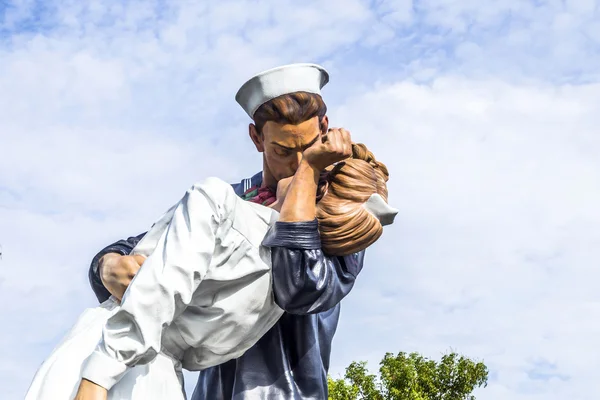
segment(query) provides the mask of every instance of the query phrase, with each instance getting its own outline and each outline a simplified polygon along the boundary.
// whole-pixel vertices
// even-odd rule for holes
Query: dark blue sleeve
[[[363,266],[364,251],[343,257],[328,256],[322,252],[317,219],[307,222],[277,222],[269,231],[263,241],[263,245],[271,248],[274,298],[277,304],[288,313],[295,314],[312,314],[326,311],[334,307],[349,293],[353,286],[356,278]]]
[[[100,278],[98,267],[100,258],[106,254],[111,253],[117,253],[121,255],[128,255],[142,238],[146,234],[144,233],[134,237],[130,237],[125,240],[120,240],[106,247],[97,254],[93,259],[90,266],[88,274],[90,284],[99,302],[101,303],[107,300],[111,295],[109,291],[104,286]]]

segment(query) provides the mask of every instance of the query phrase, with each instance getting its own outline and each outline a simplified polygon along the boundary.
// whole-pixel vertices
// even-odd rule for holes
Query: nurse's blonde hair
[[[389,178],[387,167],[382,163],[376,160],[372,152],[363,144],[352,144],[352,157],[326,169],[321,175],[317,198],[317,215],[323,251],[327,254],[337,256],[349,255],[365,249],[379,239],[383,232],[383,228],[378,218],[362,206],[375,193],[381,195],[386,202],[388,198],[387,182]]]

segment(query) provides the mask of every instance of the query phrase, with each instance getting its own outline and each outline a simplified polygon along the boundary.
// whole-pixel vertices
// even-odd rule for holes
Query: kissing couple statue
[[[316,64],[291,64],[269,70],[252,77],[238,91],[236,99],[253,121],[249,126],[249,137],[263,157],[263,171],[232,185],[212,176],[190,187],[180,200],[158,219],[147,232],[107,246],[94,257],[89,270],[91,284],[101,304],[84,311],[71,330],[39,368],[27,393],[26,400],[185,399],[182,369],[200,372],[192,400],[283,399],[327,399],[327,378],[332,340],[338,324],[341,300],[350,292],[362,267],[366,248],[382,237],[383,227],[392,223],[398,211],[387,204],[388,169],[362,144],[353,143],[347,129],[330,127],[320,90],[329,82],[329,73]]]

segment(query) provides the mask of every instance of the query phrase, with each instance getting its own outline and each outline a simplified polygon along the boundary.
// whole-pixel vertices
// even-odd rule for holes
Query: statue
[[[388,171],[363,144],[352,144],[350,134],[343,129],[330,129],[319,91],[329,78],[323,68],[305,63],[269,70],[247,81],[236,98],[254,120],[248,131],[264,162],[262,181],[256,176],[233,187],[217,178],[209,178],[193,187],[143,235],[113,244],[102,251],[92,262],[91,279],[102,305],[84,312],[74,327],[36,374],[26,399],[72,399],[121,398],[142,399],[184,399],[181,368],[201,371],[193,399],[266,398],[270,395],[285,398],[319,398],[326,393],[327,379],[321,380],[328,367],[329,351],[339,314],[339,301],[348,293],[361,269],[365,249],[381,236],[384,226],[392,223],[397,211],[387,204]],[[115,284],[107,297],[97,284],[104,284],[99,269],[137,259],[144,263],[123,294]],[[293,353],[303,351],[304,359]]]

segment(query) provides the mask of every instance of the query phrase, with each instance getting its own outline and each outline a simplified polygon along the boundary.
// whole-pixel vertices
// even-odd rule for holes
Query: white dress
[[[272,209],[241,200],[227,183],[211,177],[201,184],[194,185],[181,200],[158,220],[131,253],[149,256],[128,288],[121,304],[111,298],[98,307],[86,310],[69,333],[40,367],[27,393],[26,400],[72,400],[82,377],[109,389],[108,399],[185,399],[181,369],[201,370],[239,357],[259,340],[281,317],[284,311],[275,304],[272,291],[270,249],[260,245],[269,228],[278,219],[278,213]]]

